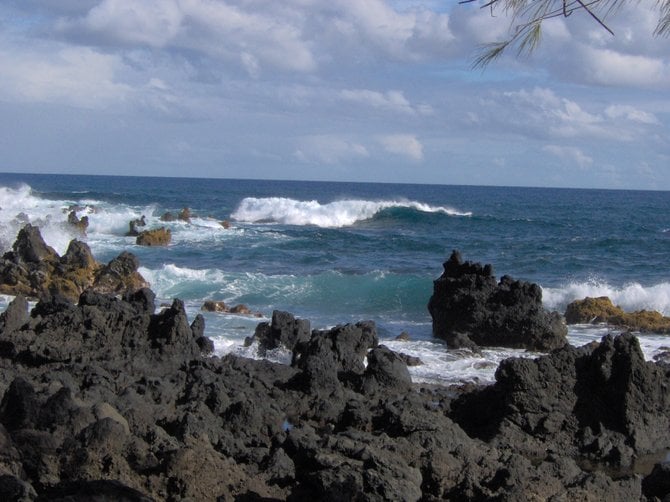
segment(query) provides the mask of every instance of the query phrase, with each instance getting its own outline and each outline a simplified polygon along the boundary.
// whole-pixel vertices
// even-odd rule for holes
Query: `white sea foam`
[[[27,223],[39,226],[42,235],[46,243],[51,246],[61,255],[65,252],[70,241],[74,236],[74,232],[65,225],[68,208],[73,203],[69,201],[54,201],[41,198],[34,195],[31,188],[27,185],[21,185],[17,188],[0,187],[0,247],[4,251],[11,247],[19,230]]]
[[[385,201],[351,200],[343,200],[322,204],[315,200],[303,201],[279,197],[259,198],[249,197],[242,200],[238,207],[231,216],[236,221],[255,223],[276,223],[290,225],[312,225],[327,228],[336,228],[353,225],[357,222],[369,219],[384,209],[395,208],[412,208],[422,212],[439,213],[455,216],[471,216],[470,212],[460,212],[452,208],[440,206],[431,206],[420,202],[403,200]]]
[[[543,301],[546,307],[552,310],[564,311],[566,306],[572,301],[589,297],[608,296],[614,304],[619,306],[626,311],[647,310],[659,311],[664,315],[670,315],[670,283],[664,282],[648,286],[633,282],[618,287],[602,281],[593,280],[585,282],[571,282],[564,287],[552,288],[543,288]]]

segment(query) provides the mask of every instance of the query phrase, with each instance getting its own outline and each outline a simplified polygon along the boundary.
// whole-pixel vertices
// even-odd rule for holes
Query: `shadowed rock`
[[[497,346],[546,351],[561,347],[566,343],[567,328],[557,313],[549,313],[542,307],[542,292],[538,285],[515,280],[505,275],[497,282],[490,264],[483,266],[477,263],[463,262],[459,252],[454,251],[444,266],[444,272],[434,283],[434,290],[428,305],[433,322],[433,336],[446,340],[450,347]]]

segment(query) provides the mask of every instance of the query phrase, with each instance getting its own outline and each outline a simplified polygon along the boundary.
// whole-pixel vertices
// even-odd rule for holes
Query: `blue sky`
[[[629,2],[607,20],[614,37],[580,13],[546,23],[541,46],[531,57],[517,58],[513,52],[482,71],[470,69],[477,47],[504,38],[511,21],[500,14],[492,18],[488,10],[452,1],[312,0],[58,0],[3,0],[0,13],[0,171],[19,172],[403,182],[454,184],[670,189],[670,39],[652,37],[658,18],[655,1]]]

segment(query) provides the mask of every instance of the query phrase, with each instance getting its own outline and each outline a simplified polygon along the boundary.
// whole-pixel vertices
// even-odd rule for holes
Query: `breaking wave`
[[[471,216],[471,212],[462,212],[446,206],[432,206],[421,202],[406,200],[375,201],[363,200],[341,200],[322,204],[315,200],[303,201],[281,197],[275,197],[261,198],[250,197],[243,199],[231,216],[236,221],[252,223],[273,223],[303,226],[308,225],[329,228],[336,228],[353,225],[362,221],[369,220],[382,211],[393,208],[406,208],[425,213],[440,213],[452,216]]]

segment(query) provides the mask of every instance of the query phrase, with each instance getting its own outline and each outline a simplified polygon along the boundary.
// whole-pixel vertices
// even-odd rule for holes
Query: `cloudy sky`
[[[0,171],[19,172],[407,182],[453,184],[670,189],[670,39],[652,37],[659,15],[654,0],[631,2],[607,19],[613,37],[582,13],[546,23],[541,46],[531,57],[518,58],[513,52],[481,71],[471,68],[478,46],[504,38],[511,20],[456,0],[3,0],[0,6]]]

